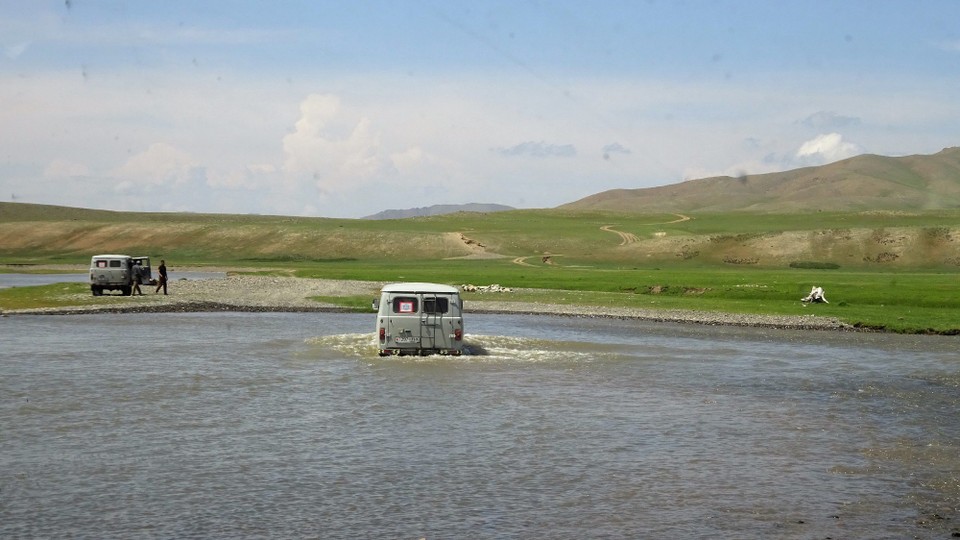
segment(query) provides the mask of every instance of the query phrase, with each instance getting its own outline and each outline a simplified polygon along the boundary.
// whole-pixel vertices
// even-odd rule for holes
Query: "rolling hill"
[[[513,207],[498,204],[470,203],[469,204],[451,205],[435,205],[427,207],[421,207],[409,209],[393,209],[382,211],[374,215],[366,216],[362,219],[376,220],[399,219],[444,215],[460,212],[479,212],[483,213],[513,210]]]
[[[469,266],[499,260],[529,268],[534,265],[551,268],[603,265],[710,265],[720,267],[785,267],[799,263],[869,269],[933,269],[955,271],[960,267],[960,148],[951,148],[929,156],[888,157],[865,155],[827,165],[772,174],[701,179],[656,188],[608,191],[552,209],[459,212],[391,220],[182,213],[139,213],[0,202],[0,262],[86,261],[93,252],[145,253],[180,261],[300,264],[345,261],[373,261],[466,260]]]
[[[902,157],[863,155],[821,166],[804,168],[782,172],[736,177],[715,177],[692,180],[671,185],[649,188],[609,190],[557,207],[563,209],[638,213],[655,212],[714,212],[747,211],[769,213],[823,211],[854,212],[872,210],[915,211],[953,209],[960,208],[960,147],[951,147],[932,155],[917,155]]]

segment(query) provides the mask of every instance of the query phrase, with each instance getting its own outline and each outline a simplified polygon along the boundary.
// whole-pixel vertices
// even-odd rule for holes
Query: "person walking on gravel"
[[[167,269],[164,260],[161,260],[158,269],[158,278],[157,287],[155,291],[155,294],[159,292],[162,287],[163,290],[163,294],[167,296],[167,282],[168,278],[167,273]]]

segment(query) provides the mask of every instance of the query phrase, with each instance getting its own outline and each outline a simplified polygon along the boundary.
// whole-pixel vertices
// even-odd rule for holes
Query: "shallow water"
[[[551,538],[618,537],[943,538],[960,526],[960,369],[955,338],[764,330],[557,317],[467,315],[467,356],[379,358],[372,341],[372,315],[191,313],[0,317],[0,537],[82,537]]]
[[[89,283],[90,277],[89,272],[79,273],[40,274],[28,273],[0,273],[0,289],[14,287],[45,285],[56,283]],[[172,281],[182,279],[196,280],[211,279],[221,279],[226,276],[226,272],[174,272],[170,271],[169,277]]]

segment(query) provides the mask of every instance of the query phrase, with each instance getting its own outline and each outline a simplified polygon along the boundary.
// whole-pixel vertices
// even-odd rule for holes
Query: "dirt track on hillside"
[[[613,229],[611,225],[607,225],[600,227],[601,230],[617,234],[620,237],[621,241],[619,245],[622,246],[639,242],[639,238],[634,234],[621,231]]]

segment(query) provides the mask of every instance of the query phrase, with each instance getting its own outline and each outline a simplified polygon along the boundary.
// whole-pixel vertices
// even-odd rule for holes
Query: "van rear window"
[[[392,300],[392,312],[398,314],[411,314],[421,312],[425,314],[441,314],[448,313],[450,309],[450,298],[440,296],[432,297],[424,297],[422,300],[422,306],[420,306],[420,299],[415,296],[411,297],[394,297]]]
[[[394,297],[392,304],[394,313],[405,314],[416,313],[418,310],[418,300],[414,297]]]
[[[120,260],[110,260],[109,263],[110,263],[110,267],[115,268],[119,268],[122,266]]]
[[[423,312],[430,314],[438,314],[447,313],[449,309],[449,300],[445,297],[438,297],[434,298],[424,298],[423,303]]]
[[[96,267],[99,268],[106,268],[107,266],[107,261],[103,260],[97,260],[96,263]]]

